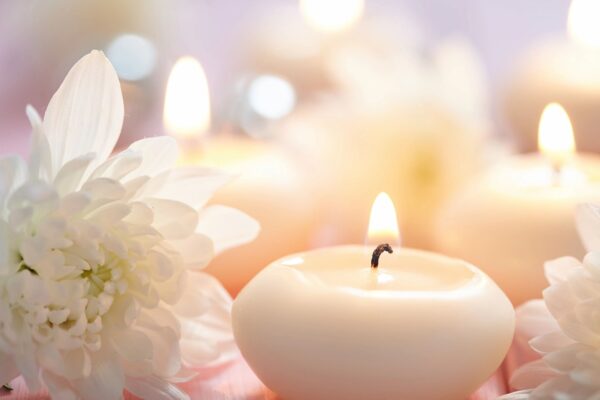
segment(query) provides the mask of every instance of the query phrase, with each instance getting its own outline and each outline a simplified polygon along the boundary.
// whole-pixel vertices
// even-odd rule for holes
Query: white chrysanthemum
[[[523,328],[539,332],[529,343],[532,349],[541,355],[541,359],[526,364],[515,372],[511,379],[511,386],[527,390],[503,396],[505,400],[529,399],[580,400],[600,399],[600,252],[598,247],[600,235],[600,215],[598,207],[591,205],[579,207],[577,216],[578,226],[584,242],[590,251],[581,262],[571,257],[557,259],[546,264],[546,277],[551,285],[543,292],[544,301],[538,300],[522,306],[522,312],[529,317],[529,325]],[[533,315],[536,323],[531,324]],[[522,319],[519,324],[526,325]]]
[[[32,154],[28,163],[17,157],[0,158],[0,383],[6,383],[21,373],[31,391],[45,385],[54,398],[119,399],[124,388],[142,398],[177,399],[188,397],[172,384],[189,379],[195,374],[190,368],[225,360],[234,348],[229,323],[230,298],[214,278],[196,270],[206,265],[215,252],[251,240],[259,230],[256,222],[237,210],[221,206],[204,206],[212,193],[230,177],[204,168],[191,167],[173,168],[177,157],[177,146],[170,137],[156,137],[138,141],[121,153],[108,158],[120,134],[123,117],[123,102],[118,79],[111,65],[101,52],[95,51],[78,61],[48,105],[43,122],[32,108],[27,109],[33,128]]]

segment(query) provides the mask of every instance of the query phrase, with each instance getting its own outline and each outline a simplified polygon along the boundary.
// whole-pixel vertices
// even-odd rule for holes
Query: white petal
[[[27,171],[27,167],[23,159],[17,156],[8,156],[0,158],[0,209],[3,209],[6,202],[11,192],[20,186],[25,180]]]
[[[176,142],[172,137],[164,136],[147,138],[137,141],[130,145],[129,149],[141,155],[142,159],[142,164],[127,177],[147,176],[151,177],[171,168],[175,165],[178,155],[178,147]]]
[[[9,357],[0,353],[0,382],[7,383],[18,376],[20,374],[18,369],[14,363],[11,357]]]
[[[29,104],[26,108],[26,112],[33,130],[32,135],[30,158],[30,176],[34,179],[50,180],[53,175],[50,148],[47,138],[43,130],[43,123],[37,111]]]
[[[63,165],[58,172],[54,180],[54,186],[59,194],[64,195],[74,191],[78,190],[81,185],[84,175],[88,168],[95,158],[95,153],[88,153],[72,159]]]
[[[581,266],[581,263],[576,258],[568,256],[564,256],[544,263],[544,270],[546,278],[550,284],[556,284],[565,281],[570,272],[571,272],[577,267]]]
[[[200,272],[189,272],[186,288],[180,301],[173,307],[173,311],[179,316],[189,318],[197,317],[205,313],[217,312],[220,309],[230,310],[232,303],[231,297],[218,280],[212,276],[208,274]]]
[[[226,184],[233,179],[233,176],[213,169],[201,167],[182,167],[174,169],[169,173],[168,180],[159,188],[157,192],[151,195],[155,197],[179,201],[189,205],[197,209],[204,206],[217,189]]]
[[[132,329],[128,329],[124,330],[119,330],[111,335],[111,340],[117,352],[126,359],[130,361],[136,362],[150,360],[152,357],[152,343],[147,336],[140,332]]]
[[[165,238],[172,239],[178,239],[185,238],[193,233],[198,223],[198,213],[191,207],[183,203],[171,200],[152,198],[143,200],[153,211],[154,218],[153,223],[153,227],[159,231]]]
[[[510,377],[510,386],[519,389],[531,389],[536,387],[550,378],[557,376],[557,373],[547,366],[543,360],[536,360],[521,367]]]
[[[530,398],[531,390],[521,390],[523,391],[519,391],[513,392],[499,397],[495,400],[529,400]]]
[[[260,230],[260,226],[258,222],[246,214],[236,209],[220,205],[212,205],[200,211],[198,226],[196,232],[204,234],[213,240],[215,252],[217,254],[225,250],[251,241],[256,238]]]
[[[42,378],[48,389],[48,391],[52,398],[56,399],[67,400],[76,400],[77,397],[70,382],[66,379],[51,373],[47,371],[42,371]]]
[[[600,251],[600,206],[595,204],[587,203],[577,206],[576,215],[576,222],[578,231],[581,239],[587,251],[594,251],[592,250]]]
[[[97,165],[107,159],[114,147],[120,134],[124,113],[122,93],[117,75],[114,69],[102,52],[98,51],[93,51],[77,62],[69,72],[58,90],[52,98],[46,110],[43,125],[44,131],[47,136],[52,156],[53,171],[58,171],[63,164],[90,151],[96,152],[98,157],[92,165]]]
[[[101,177],[114,179],[115,180],[119,180],[140,166],[142,162],[142,155],[135,151],[129,149],[111,157],[96,168],[93,172],[90,177],[92,179]]]
[[[125,382],[126,389],[135,395],[143,399],[162,400],[189,400],[189,396],[175,385],[171,384],[166,381],[154,376],[149,376],[141,378],[136,378],[128,377]]]
[[[202,268],[206,266],[214,256],[213,242],[210,238],[203,234],[196,233],[184,239],[178,240],[171,240],[170,243],[174,248],[183,258],[185,264],[190,267],[195,268]]]
[[[93,361],[93,369],[91,375],[87,378],[73,381],[73,384],[79,393],[80,397],[89,400],[117,400],[122,398],[125,377],[120,363],[115,360]]]

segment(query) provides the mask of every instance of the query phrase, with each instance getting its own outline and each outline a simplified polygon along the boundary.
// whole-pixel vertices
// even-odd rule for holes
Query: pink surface
[[[246,364],[244,360],[240,358],[227,366],[217,369],[204,371],[198,378],[181,386],[193,400],[280,400],[277,396],[262,384]],[[491,400],[506,392],[505,377],[501,369],[493,376],[474,394],[467,400]],[[11,383],[14,389],[11,393],[5,391],[0,394],[0,400],[34,400],[49,399],[47,393],[30,394],[27,390],[22,379],[18,378]],[[137,399],[133,396],[126,394],[124,399]]]

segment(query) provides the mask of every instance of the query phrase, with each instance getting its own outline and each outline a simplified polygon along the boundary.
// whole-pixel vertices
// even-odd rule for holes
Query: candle
[[[529,299],[541,297],[542,291],[547,285],[543,272],[544,261],[566,255],[581,257],[585,254],[577,234],[574,217],[575,206],[580,203],[600,200],[600,159],[595,156],[576,154],[572,131],[567,114],[558,104],[550,104],[543,112],[539,128],[539,144],[542,154],[518,155],[495,167],[449,203],[443,212],[437,225],[436,236],[437,249],[451,255],[463,258],[480,266],[502,287],[516,306]]]
[[[558,101],[565,107],[571,117],[575,130],[578,146],[582,149],[590,151],[600,151],[600,143],[597,139],[597,128],[600,124],[600,114],[596,111],[600,106],[600,29],[597,21],[600,16],[599,3],[595,0],[573,0],[570,5],[567,23],[568,38],[549,38],[538,44],[528,52],[518,65],[506,92],[504,107],[510,123],[514,129],[518,143],[522,149],[533,150],[536,144],[535,130],[538,116],[546,104],[552,101]]]
[[[233,296],[266,264],[286,254],[307,248],[312,230],[313,212],[313,199],[304,176],[300,172],[301,166],[294,157],[272,143],[252,139],[243,135],[224,132],[209,136],[210,114],[209,93],[201,63],[190,57],[184,57],[176,63],[170,76],[165,98],[164,117],[165,129],[184,144],[180,160],[181,164],[215,167],[232,174],[233,180],[225,187],[219,190],[211,200],[212,204],[222,204],[240,209],[260,221],[261,230],[257,238],[251,243],[219,254],[205,270],[217,277]]]
[[[463,400],[483,382],[500,364],[511,342],[514,328],[514,313],[509,301],[499,288],[482,272],[467,262],[424,251],[393,248],[386,244],[373,249],[355,245],[325,248],[285,257],[269,265],[244,288],[234,303],[232,317],[235,338],[244,357],[259,378],[285,400],[357,399]],[[382,194],[373,208],[371,227],[378,227],[380,235],[397,231],[397,221],[388,215],[386,219],[381,210],[389,207],[391,201]]]

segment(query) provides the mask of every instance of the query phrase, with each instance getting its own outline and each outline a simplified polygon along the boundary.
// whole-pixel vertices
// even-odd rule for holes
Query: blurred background
[[[281,255],[311,247],[364,241],[370,205],[378,192],[386,190],[395,201],[404,244],[429,249],[435,217],[442,204],[487,165],[512,152],[535,150],[539,114],[548,102],[560,100],[570,114],[580,150],[600,151],[600,141],[595,137],[596,105],[600,103],[600,60],[596,55],[595,22],[580,21],[568,30],[569,0],[490,1],[464,0],[198,0],[89,0],[25,0],[0,2],[0,143],[3,153],[16,152],[26,156],[30,132],[24,110],[29,103],[42,112],[71,65],[92,49],[103,49],[120,75],[125,101],[125,121],[119,148],[141,137],[168,134],[178,138],[184,148],[180,163],[218,166],[241,174],[239,179],[219,194],[214,201],[243,209],[261,222],[264,229],[256,242],[218,257],[209,268],[234,293],[260,268]],[[587,9],[572,17],[581,19],[594,14]]]

